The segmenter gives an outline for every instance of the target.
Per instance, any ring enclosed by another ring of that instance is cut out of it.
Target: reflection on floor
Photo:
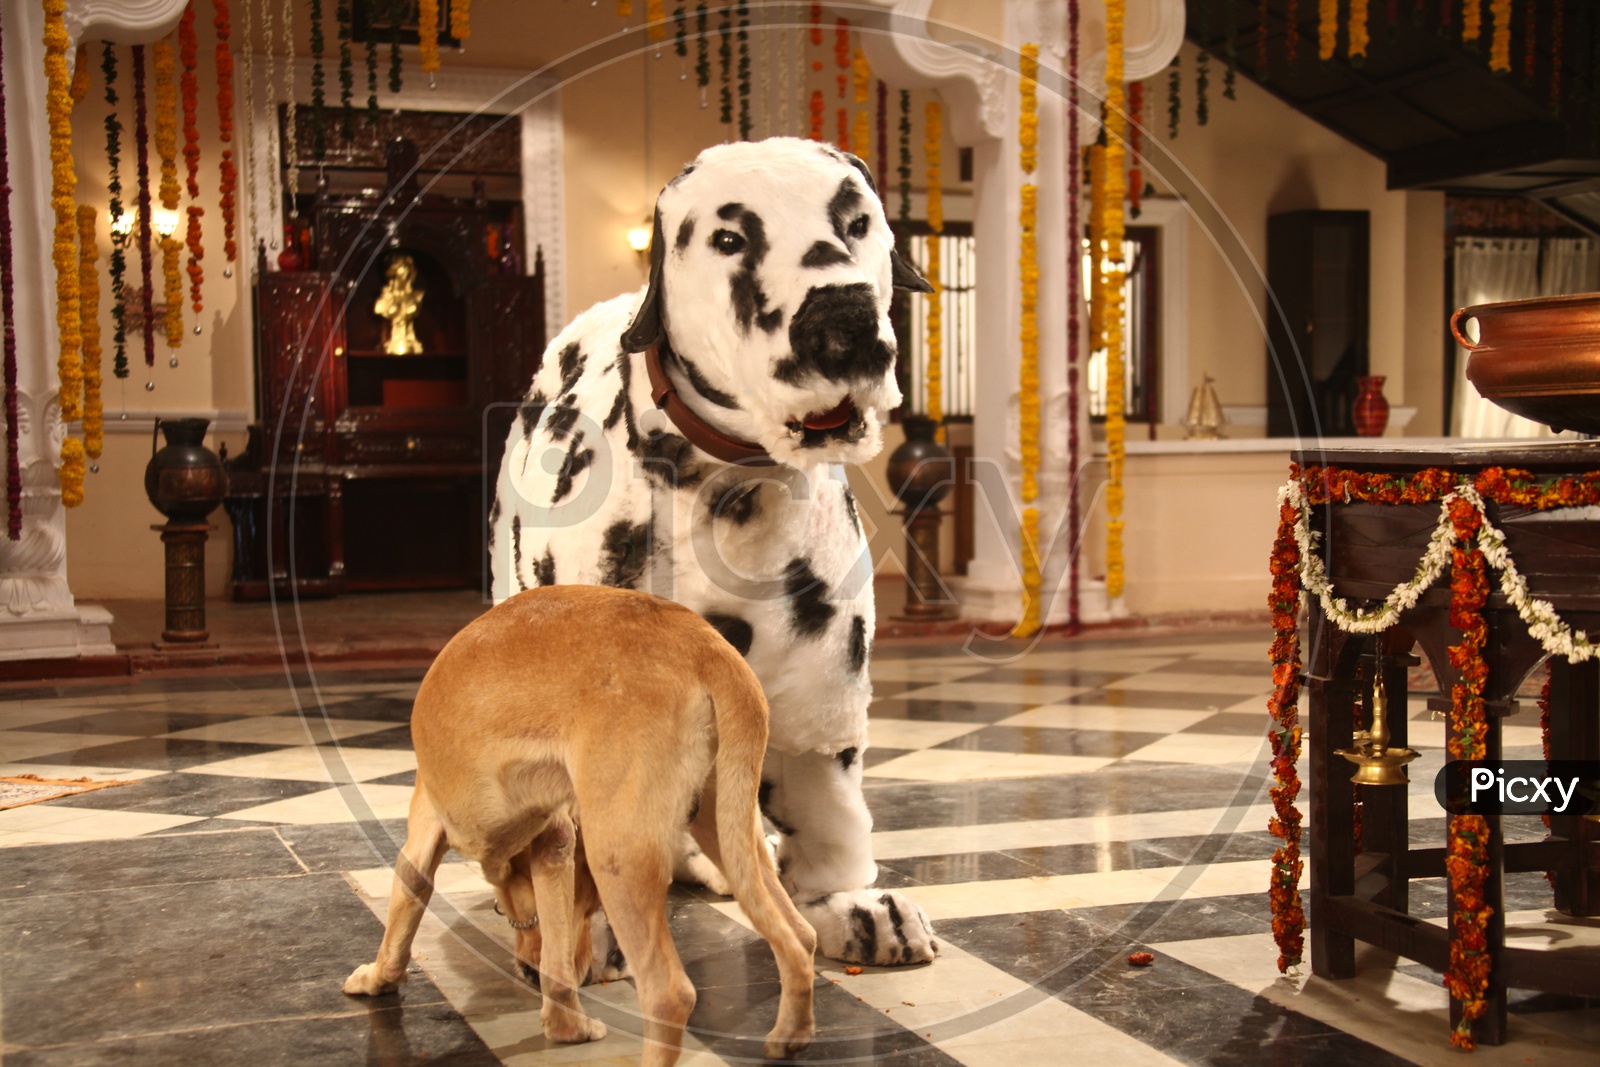
[[[1446,1044],[1446,1000],[1437,974],[1366,952],[1361,976],[1345,984],[1276,975],[1268,918],[1264,633],[1211,633],[1045,644],[1021,658],[984,659],[953,645],[880,646],[867,777],[881,885],[903,887],[933,918],[945,952],[932,966],[850,973],[819,960],[817,1043],[802,1062],[1001,1065],[1056,1063],[1325,1064],[1462,1063]],[[320,673],[291,687],[279,673],[15,688],[0,694],[0,774],[139,779],[132,784],[0,812],[0,1031],[6,1064],[318,1063],[602,1064],[638,1062],[630,982],[586,989],[588,1008],[610,1025],[611,1037],[590,1046],[550,1047],[538,1032],[538,995],[510,973],[509,931],[470,865],[447,860],[404,992],[375,1000],[344,998],[340,982],[375,950],[414,766],[406,722],[420,671]],[[753,1061],[776,1010],[776,972],[766,946],[743,926],[737,907],[700,890],[675,888],[670,906],[678,946],[699,993],[685,1064]],[[1600,1061],[1600,1006],[1569,998],[1516,994],[1511,1045],[1477,1052],[1482,1064],[1564,1064]],[[1537,875],[1508,877],[1509,922],[1520,943],[1600,944],[1600,925],[1545,915],[1549,890]],[[1431,745],[1414,769],[1414,835],[1438,840],[1444,824],[1427,792],[1443,752]],[[1443,887],[1420,881],[1412,891],[1419,914],[1443,916]],[[1538,736],[1518,727],[1506,738],[1513,759]],[[1155,965],[1135,970],[1125,961],[1137,949],[1154,953]],[[1425,744],[1443,729],[1418,721],[1412,739]]]

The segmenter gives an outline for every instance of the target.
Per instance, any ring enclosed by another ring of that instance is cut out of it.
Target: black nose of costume
[[[830,382],[882,377],[894,363],[894,349],[878,336],[878,307],[870,285],[858,284],[825,286],[812,289],[792,319],[789,334],[793,355],[781,361],[776,372],[779,379],[795,385],[808,374],[815,374]]]

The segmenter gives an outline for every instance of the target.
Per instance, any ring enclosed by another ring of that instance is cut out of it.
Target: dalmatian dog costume
[[[777,835],[783,883],[817,932],[822,953],[842,961],[882,965],[928,961],[939,949],[922,910],[897,892],[869,889],[876,877],[861,779],[871,687],[866,668],[875,624],[870,558],[843,465],[867,460],[881,450],[881,424],[902,398],[894,378],[895,342],[888,314],[893,287],[929,292],[928,284],[895,253],[884,211],[864,163],[825,144],[788,137],[710,147],[668,184],[657,199],[649,279],[644,291],[602,302],[580,315],[551,344],[509,434],[490,519],[494,600],[540,584],[585,583],[639,588],[679,601],[703,615],[745,656],[763,684],[772,714],[760,802]]]

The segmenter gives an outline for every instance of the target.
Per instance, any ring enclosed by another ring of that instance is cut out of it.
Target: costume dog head
[[[776,461],[798,466],[870,459],[881,447],[881,423],[902,398],[894,377],[896,347],[888,312],[894,287],[929,293],[930,285],[896,254],[884,212],[865,163],[826,144],[791,137],[710,147],[668,184],[657,199],[649,283],[638,311],[622,342],[635,353],[656,345],[666,367],[675,369],[690,407],[722,432],[762,446]]]

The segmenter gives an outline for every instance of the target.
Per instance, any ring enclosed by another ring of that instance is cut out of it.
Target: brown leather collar
[[[723,435],[684,404],[661,364],[658,343],[651,346],[643,353],[653,401],[692,444],[719,460],[730,463],[756,466],[775,465],[776,461],[759,445]]]

